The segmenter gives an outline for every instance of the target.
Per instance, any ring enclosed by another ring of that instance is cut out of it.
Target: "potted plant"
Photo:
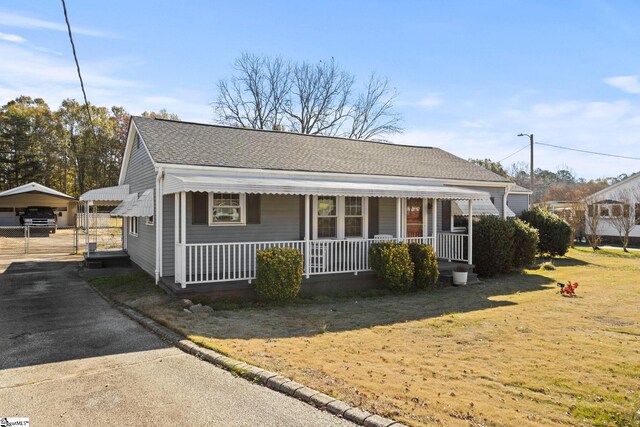
[[[456,285],[465,285],[467,284],[468,272],[468,267],[464,265],[458,264],[460,265],[456,265],[453,269],[453,284]]]

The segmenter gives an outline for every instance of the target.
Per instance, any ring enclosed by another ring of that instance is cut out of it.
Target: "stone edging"
[[[174,346],[187,353],[232,372],[245,379],[261,384],[281,393],[285,394],[358,424],[367,427],[407,427],[402,423],[380,416],[350,405],[349,404],[272,372],[241,362],[199,345],[187,339],[183,336],[132,309],[113,302],[95,287],[91,286],[93,290],[110,304],[127,316]]]

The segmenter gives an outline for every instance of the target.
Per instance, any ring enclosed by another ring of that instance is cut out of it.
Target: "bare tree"
[[[601,242],[601,237],[599,233],[599,228],[601,217],[601,210],[600,212],[601,205],[598,201],[591,197],[585,198],[585,211],[586,215],[585,220],[585,229],[586,237],[593,250],[598,250]]]
[[[636,218],[633,217],[631,209],[635,202],[640,200],[640,192],[638,188],[634,190],[623,190],[618,192],[615,197],[619,203],[615,204],[612,204],[610,218],[612,224],[618,232],[624,251],[628,252],[629,235],[631,231],[636,225]]]
[[[369,79],[364,92],[359,95],[351,111],[351,119],[349,137],[357,139],[373,139],[382,134],[399,133],[403,130],[399,126],[401,119],[399,115],[393,111],[393,105],[397,95],[397,90],[390,88],[388,79],[375,76],[373,73]]]
[[[292,131],[306,134],[340,136],[360,139],[383,138],[388,135],[401,132],[399,115],[393,110],[396,93],[387,80],[372,75],[362,93],[354,93],[355,77],[341,68],[333,60],[327,61],[294,63],[278,58],[252,55],[244,53],[235,61],[233,78],[221,80],[218,84],[218,94],[214,107],[217,121],[230,125],[263,129],[281,129],[284,124]]]
[[[234,69],[236,73],[232,78],[221,80],[218,84],[218,96],[214,105],[214,109],[220,122],[231,125],[259,129],[271,129],[281,124],[284,106],[291,87],[291,68],[289,63],[280,58],[270,58],[244,53],[234,62]]]

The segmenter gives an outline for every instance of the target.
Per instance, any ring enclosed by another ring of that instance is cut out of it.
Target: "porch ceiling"
[[[461,200],[489,200],[490,196],[487,192],[451,186],[432,185],[392,184],[373,182],[326,180],[307,180],[276,178],[248,177],[225,177],[205,175],[189,175],[167,174],[165,178],[163,194],[171,194],[184,191],[199,192],[223,192],[273,194],[306,195],[343,196],[400,197],[408,197],[431,198]]]

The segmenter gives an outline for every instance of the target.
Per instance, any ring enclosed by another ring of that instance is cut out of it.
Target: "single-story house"
[[[32,182],[27,184],[4,191],[0,193],[0,226],[20,226],[20,215],[23,214],[27,207],[38,206],[48,207],[52,208],[57,217],[57,226],[71,226],[75,225],[75,220],[77,200],[73,197],[40,184]]]
[[[587,206],[585,213],[587,215],[586,222],[587,233],[590,233],[590,222],[587,217],[596,215],[600,217],[598,223],[598,233],[604,242],[620,242],[620,234],[618,230],[615,226],[612,217],[622,215],[628,219],[627,224],[632,227],[629,234],[629,241],[635,243],[640,243],[640,171],[621,181],[588,196],[584,200]]]
[[[518,185],[514,184],[508,191],[507,200],[507,205],[514,214],[514,215],[518,217],[524,212],[528,210],[531,203],[531,199],[532,191],[528,189]]]
[[[212,290],[223,282],[247,284],[255,277],[256,250],[277,246],[295,247],[304,253],[304,278],[320,275],[353,274],[369,270],[368,247],[375,240],[419,241],[432,245],[441,259],[472,264],[472,215],[514,216],[507,204],[507,194],[514,185],[507,179],[435,147],[422,147],[331,137],[193,123],[132,116],[118,187],[128,193],[113,214],[125,217],[125,248],[133,261],[159,281],[183,289],[205,284]],[[100,196],[101,188],[92,192],[94,200],[110,195]],[[113,194],[114,188],[103,190]]]

